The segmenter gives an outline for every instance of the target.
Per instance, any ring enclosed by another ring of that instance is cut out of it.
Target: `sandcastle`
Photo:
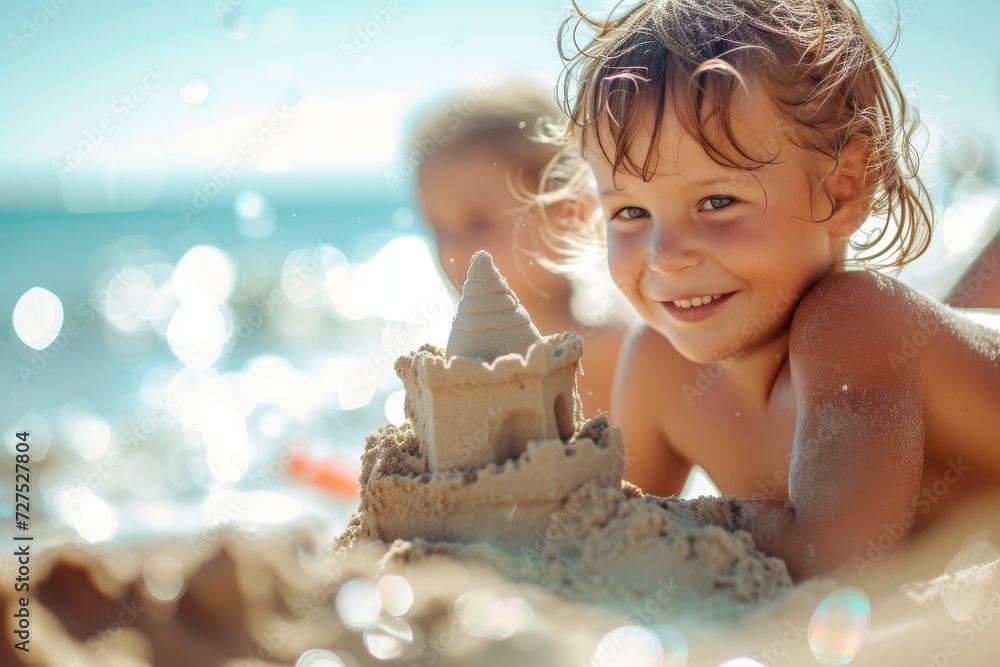
[[[404,384],[406,425],[385,428],[372,437],[378,442],[388,437],[398,442],[400,451],[415,455],[403,474],[368,478],[362,473],[362,504],[371,537],[387,542],[418,537],[467,541],[483,538],[529,538],[545,525],[570,492],[589,480],[618,488],[625,469],[621,433],[603,415],[585,423],[576,383],[584,341],[570,332],[542,337],[485,251],[474,255],[445,351],[427,345],[397,361],[396,370]],[[379,455],[370,439],[366,457]]]
[[[670,604],[663,606],[657,617],[731,618],[787,591],[792,587],[784,562],[759,552],[746,532],[735,531],[733,498],[706,498],[690,501],[649,496],[621,479],[626,469],[622,434],[603,414],[584,421],[576,382],[583,351],[583,339],[570,333],[541,336],[486,252],[474,255],[446,350],[427,345],[397,361],[395,369],[405,385],[405,423],[386,426],[367,438],[360,478],[360,507],[335,545],[334,554],[345,555],[357,544],[386,544],[383,567],[436,558],[483,561],[511,580],[534,583],[568,597],[626,610],[649,596],[651,588],[670,592]]]

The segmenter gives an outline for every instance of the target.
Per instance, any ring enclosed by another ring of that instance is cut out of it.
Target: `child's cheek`
[[[650,234],[644,231],[640,231],[629,233],[614,233],[609,228],[608,241],[608,263],[611,274],[619,290],[630,300],[638,296],[638,288],[649,265],[651,249],[650,240]]]
[[[639,292],[638,288],[642,278],[645,261],[644,256],[640,255],[616,252],[609,246],[608,262],[611,275],[617,287],[630,302],[638,297]]]

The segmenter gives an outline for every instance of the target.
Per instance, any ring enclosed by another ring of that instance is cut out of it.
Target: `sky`
[[[554,85],[561,67],[555,47],[555,30],[565,11],[558,0],[510,0],[499,4],[445,0],[363,0],[356,2],[221,0],[108,1],[88,4],[79,0],[5,1],[0,8],[0,211],[47,210],[78,212],[142,209],[170,199],[212,179],[236,178],[248,185],[266,181],[293,197],[319,197],[362,191],[388,196],[386,173],[398,168],[405,129],[416,108],[443,92],[518,74]],[[902,34],[894,59],[905,87],[918,101],[925,120],[937,135],[973,137],[972,143],[993,143],[999,117],[1000,46],[993,32],[1000,21],[1000,3],[977,0],[901,0]],[[866,0],[861,8],[883,37],[891,31],[893,2]],[[586,9],[600,11],[606,3],[584,2]]]

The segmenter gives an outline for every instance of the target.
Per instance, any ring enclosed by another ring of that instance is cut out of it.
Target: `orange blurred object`
[[[305,455],[300,455],[291,460],[288,467],[290,473],[293,477],[328,490],[342,496],[354,498],[358,497],[358,483],[359,471],[355,468],[331,459],[320,459]]]

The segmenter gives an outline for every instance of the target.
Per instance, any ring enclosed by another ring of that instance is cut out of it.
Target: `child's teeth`
[[[721,298],[721,295],[710,295],[712,296],[695,297],[690,300],[685,299],[672,301],[675,305],[682,308],[699,307],[698,306],[706,305],[712,301]]]

